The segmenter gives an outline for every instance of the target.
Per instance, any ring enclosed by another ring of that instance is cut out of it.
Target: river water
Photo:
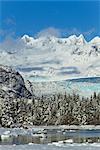
[[[41,128],[36,129],[32,128],[33,129],[23,129],[19,128],[7,129],[1,128],[0,131],[0,150],[9,150],[13,149],[20,150],[24,149],[25,150],[27,149],[32,150],[40,150],[40,148],[44,150],[44,149],[47,150],[51,149],[52,150],[63,149],[63,150],[67,148],[69,150],[83,150],[84,148],[88,150],[100,150],[100,129],[95,130],[91,129],[91,130],[86,129],[82,130],[77,130],[71,129],[73,130],[61,129],[39,129]]]

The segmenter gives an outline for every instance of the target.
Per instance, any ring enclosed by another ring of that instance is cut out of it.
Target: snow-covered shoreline
[[[73,130],[100,130],[100,125],[95,125],[97,126],[93,125],[79,125],[81,126],[73,125],[60,125],[56,126],[33,126],[28,128],[31,128],[38,129],[38,128],[42,130],[45,129],[60,129]]]
[[[25,131],[30,130],[32,129],[37,131],[41,131],[41,132],[45,130],[70,130],[68,131],[73,130],[100,130],[100,125],[55,125],[49,126],[51,125],[46,126],[38,125],[40,126],[34,125],[30,126],[21,127],[13,128],[7,128],[1,127],[0,130],[15,130],[13,129],[18,130],[27,130]]]

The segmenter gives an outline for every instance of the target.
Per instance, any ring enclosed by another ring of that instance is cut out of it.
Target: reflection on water
[[[47,132],[45,133],[41,133],[33,134],[35,133],[28,135],[29,134],[21,135],[16,135],[18,136],[11,135],[3,137],[3,135],[0,136],[0,144],[3,145],[7,145],[5,144],[9,145],[16,144],[18,145],[23,144],[33,143],[38,144],[45,144],[54,142],[63,141],[63,142],[69,139],[72,139],[73,143],[100,143],[100,130],[72,130],[71,131],[65,130],[64,131],[58,130],[47,130]]]

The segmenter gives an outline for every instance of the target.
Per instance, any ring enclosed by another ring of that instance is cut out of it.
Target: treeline
[[[14,127],[32,125],[100,125],[100,93],[98,94],[94,93],[91,97],[87,98],[78,96],[80,95],[72,94],[73,95],[67,94],[58,94],[45,96],[39,97],[34,97],[31,99],[18,98],[14,99],[11,96],[10,98],[6,97],[0,97],[0,122],[1,126],[6,127]]]

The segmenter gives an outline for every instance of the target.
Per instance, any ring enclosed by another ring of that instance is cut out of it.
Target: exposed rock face
[[[29,98],[31,97],[31,93],[26,89],[24,81],[21,75],[17,72],[8,67],[0,66],[0,89],[4,90],[7,94],[11,96],[11,95],[17,97],[22,97]]]

